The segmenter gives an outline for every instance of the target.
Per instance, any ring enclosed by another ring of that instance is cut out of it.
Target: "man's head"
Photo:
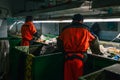
[[[25,22],[32,21],[33,21],[33,17],[31,16],[26,16]]]
[[[74,23],[75,22],[81,22],[82,23],[84,18],[83,17],[81,14],[75,14],[72,19]]]

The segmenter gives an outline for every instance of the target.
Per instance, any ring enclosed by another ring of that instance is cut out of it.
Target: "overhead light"
[[[85,19],[84,22],[120,22],[120,18],[111,18],[109,19]]]
[[[120,22],[120,18],[111,18],[109,19],[85,19],[84,22]],[[69,23],[73,21],[71,20],[42,20],[38,21],[32,21],[35,23]]]
[[[41,20],[39,21],[33,21],[33,23],[69,23],[73,20]]]

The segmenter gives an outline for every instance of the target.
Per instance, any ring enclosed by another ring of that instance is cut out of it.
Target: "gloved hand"
[[[99,44],[97,36],[93,41],[90,42],[90,48],[93,54],[102,55],[104,54],[100,51]]]
[[[34,38],[32,39],[37,40],[40,36],[38,32],[37,31],[34,35],[33,33]]]

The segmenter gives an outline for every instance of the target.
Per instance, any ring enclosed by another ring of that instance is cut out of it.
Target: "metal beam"
[[[68,9],[70,9],[80,7],[83,2],[84,1],[75,1],[77,2],[66,3],[58,6],[54,6],[49,8],[45,8],[38,10],[36,10],[24,11],[13,14],[15,16],[20,16],[33,15],[40,15],[50,13],[50,12],[61,11]]]

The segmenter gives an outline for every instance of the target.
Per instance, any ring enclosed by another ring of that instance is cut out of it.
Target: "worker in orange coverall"
[[[31,16],[26,16],[26,18],[25,22],[22,26],[21,28],[22,40],[21,46],[30,46],[31,43],[32,45],[33,38],[34,36],[38,38],[39,37],[36,29],[32,21],[33,21],[33,17]]]
[[[98,42],[97,38],[93,35],[92,34],[89,30],[88,26],[84,25],[83,22],[83,16],[80,14],[75,14],[72,19],[73,19],[72,23],[63,28],[63,29],[59,36],[57,40],[57,44],[58,48],[59,49],[64,52],[65,56],[64,71],[64,80],[78,80],[79,77],[83,75],[83,71],[84,63],[86,59],[87,55],[86,53],[88,48],[90,47],[92,48],[90,48],[93,53],[98,54],[103,54],[100,51]]]

